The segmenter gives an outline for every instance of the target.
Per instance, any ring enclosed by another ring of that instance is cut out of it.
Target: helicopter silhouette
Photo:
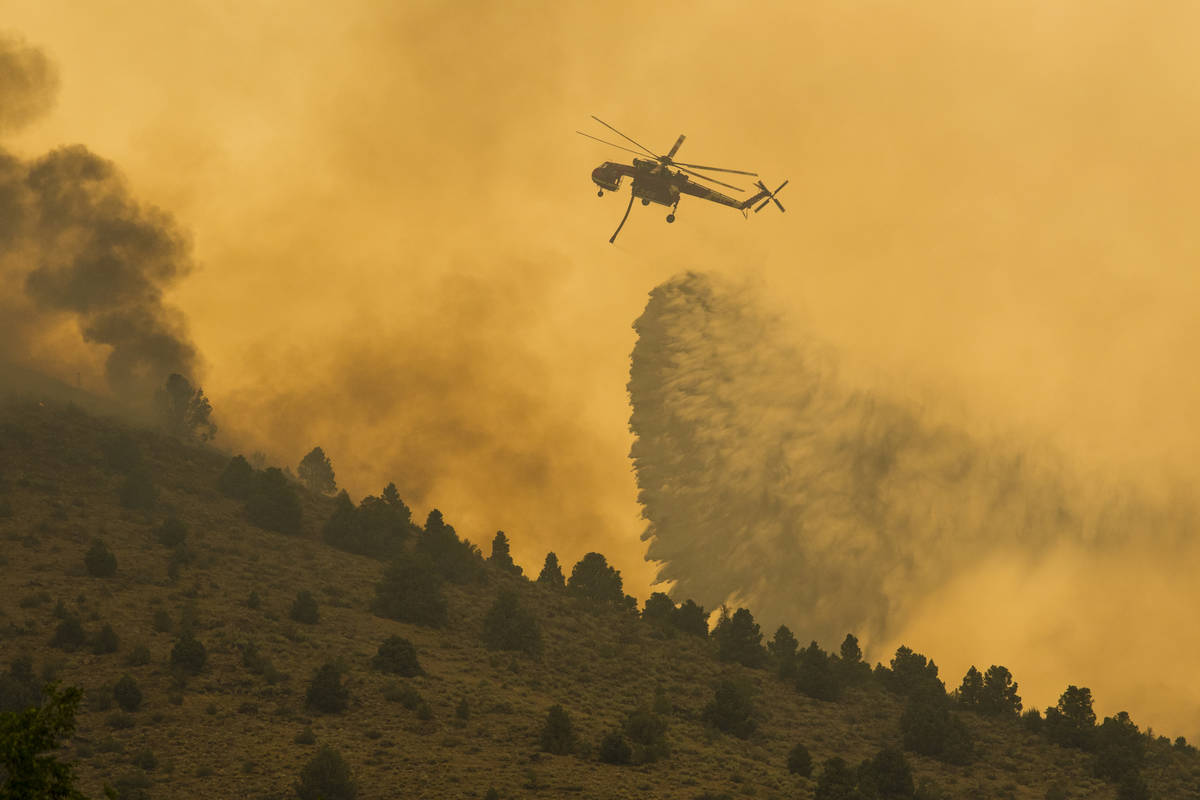
[[[747,209],[753,207],[756,214],[772,201],[783,212],[784,208],[775,195],[790,181],[786,180],[772,192],[760,180],[754,181],[759,190],[754,196],[744,200],[733,198],[690,179],[688,175],[739,192],[743,189],[702,174],[693,170],[730,173],[757,177],[757,173],[747,171],[713,167],[675,161],[674,157],[687,137],[681,134],[666,155],[659,155],[592,114],[592,118],[647,153],[653,160],[643,157],[643,153],[580,131],[575,131],[586,137],[634,154],[633,165],[608,161],[595,168],[592,173],[592,180],[599,187],[598,196],[602,197],[605,191],[618,192],[622,177],[632,177],[630,202],[620,223],[608,242],[613,243],[628,217],[635,198],[640,198],[644,206],[654,203],[671,207],[665,221],[672,223],[682,195],[686,194],[740,210],[747,216]]]

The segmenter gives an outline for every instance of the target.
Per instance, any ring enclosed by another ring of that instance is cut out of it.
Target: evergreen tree
[[[631,761],[637,764],[651,763],[667,756],[669,752],[666,737],[667,723],[664,718],[646,708],[639,708],[628,714],[624,724],[624,731],[631,744]]]
[[[863,659],[862,652],[857,638],[852,634],[848,633],[840,646],[840,657],[836,665],[839,681],[842,685],[859,685],[865,682],[871,675],[871,668]]]
[[[981,712],[988,714],[1010,716],[1019,715],[1022,708],[1021,698],[1017,693],[1018,686],[1008,669],[1002,666],[992,665],[988,669],[983,678],[982,690],[979,696],[978,707]]]
[[[599,605],[609,605],[615,607],[623,607],[625,600],[620,572],[609,565],[602,553],[590,552],[574,565],[571,576],[566,585],[568,593]]]
[[[319,612],[317,602],[312,593],[306,590],[301,590],[297,595],[290,609],[289,616],[292,620],[306,624],[317,624],[319,620]]]
[[[386,568],[380,581],[376,586],[376,593],[372,605],[372,611],[379,616],[429,627],[444,627],[447,617],[447,605],[441,589],[441,578],[428,558],[417,555],[405,555],[395,560]]]
[[[336,485],[335,474],[330,460],[326,455],[321,447],[317,446],[312,449],[299,463],[296,474],[309,490],[320,495],[328,495],[336,492]]]
[[[227,496],[245,501],[253,490],[254,470],[244,456],[238,455],[233,457],[220,476],[218,482],[218,489]]]
[[[207,657],[207,651],[203,644],[194,638],[190,630],[186,628],[173,647],[170,658],[172,666],[193,674],[198,674],[204,667]]]
[[[894,693],[906,696],[929,692],[945,693],[945,686],[938,677],[938,668],[934,662],[902,645],[897,650],[891,662],[891,668],[883,675],[886,688]]]
[[[158,392],[157,400],[165,427],[171,435],[186,439],[196,439],[206,441],[214,437],[218,427],[211,421],[212,406],[200,387],[195,387],[183,376],[174,372],[167,379],[165,384]]]
[[[556,755],[568,755],[575,751],[577,743],[575,732],[569,715],[561,705],[555,705],[549,709],[540,737],[542,750]]]
[[[1050,740],[1058,744],[1088,750],[1092,749],[1095,741],[1095,725],[1096,717],[1092,707],[1092,696],[1089,688],[1070,685],[1060,697],[1056,707],[1048,708],[1045,715],[1043,729]]]
[[[641,616],[643,620],[664,628],[672,626],[677,610],[675,604],[667,594],[660,592],[654,592],[645,601]]]
[[[383,672],[395,674],[405,677],[412,677],[425,673],[418,661],[416,650],[410,641],[397,635],[391,635],[379,646],[376,656],[372,659],[372,664],[375,669]]]
[[[1145,761],[1146,739],[1132,721],[1128,713],[1123,711],[1112,717],[1106,717],[1098,728],[1095,735],[1096,744],[1093,765],[1096,776],[1119,784],[1129,775],[1139,773]]]
[[[545,558],[544,565],[537,579],[537,583],[556,589],[563,589],[565,586],[565,579],[558,562],[557,555],[553,552],[549,552]]]
[[[825,761],[814,792],[814,800],[858,800],[862,797],[856,790],[857,780],[856,775],[844,759],[840,757],[834,757]]]
[[[754,718],[754,710],[751,687],[745,684],[736,683],[729,680],[722,680],[715,688],[713,700],[706,706],[702,713],[702,719],[707,723],[726,733],[742,738],[748,738],[756,728],[757,724]]]
[[[798,691],[812,698],[827,701],[835,701],[840,695],[841,687],[831,658],[813,640],[808,647],[799,651],[796,657],[795,674],[795,684]]]
[[[252,524],[267,530],[294,535],[300,532],[302,517],[302,508],[297,494],[281,470],[272,467],[255,474],[245,507],[247,517]]]
[[[863,762],[858,771],[859,790],[864,796],[881,800],[911,800],[915,795],[916,791],[911,768],[902,752],[892,747],[884,747],[874,757]]]
[[[813,765],[811,755],[803,743],[797,743],[789,752],[787,766],[789,772],[806,778],[811,777]]]
[[[983,677],[973,665],[967,671],[959,688],[957,698],[959,705],[963,708],[969,710],[979,710],[983,691]]]
[[[463,584],[482,578],[483,574],[483,559],[478,549],[469,543],[459,539],[453,527],[445,522],[442,513],[435,508],[428,514],[425,528],[418,537],[416,551],[427,556],[441,575],[452,583]]]
[[[798,646],[798,641],[790,630],[784,625],[780,625],[767,647],[772,658],[780,665],[788,663],[794,659]]]
[[[126,712],[133,712],[138,710],[142,701],[142,693],[136,681],[132,676],[126,674],[113,686],[113,696],[118,705]]]
[[[488,649],[521,651],[530,654],[536,654],[540,648],[541,640],[540,627],[532,614],[520,606],[516,593],[510,590],[500,592],[484,619],[483,628],[483,640]]]
[[[674,619],[675,627],[685,633],[703,638],[708,637],[708,616],[704,608],[695,603],[692,599],[688,599],[679,606]]]
[[[713,632],[713,637],[717,644],[717,656],[719,660],[739,663],[745,666],[754,668],[763,666],[766,658],[766,652],[762,644],[762,634],[750,611],[744,608],[740,608],[730,617],[723,614]]]
[[[491,555],[488,560],[493,565],[505,571],[519,575],[523,572],[521,568],[514,563],[510,554],[510,543],[504,531],[497,531],[492,543]]]

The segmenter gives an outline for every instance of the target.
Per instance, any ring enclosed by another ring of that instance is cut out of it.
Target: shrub
[[[410,641],[397,635],[392,635],[379,646],[377,653],[372,660],[373,667],[378,671],[409,677],[423,674],[423,670],[419,664],[415,648]]]
[[[789,751],[787,763],[787,768],[790,773],[800,775],[807,778],[812,776],[812,759],[810,754],[804,744],[798,743]]]
[[[322,746],[301,771],[299,781],[294,788],[299,800],[354,800],[357,796],[357,788],[351,776],[350,769],[340,753],[327,746]]]
[[[119,638],[110,624],[105,624],[100,631],[96,633],[92,640],[92,649],[94,654],[109,654],[117,651],[119,646]]]
[[[573,752],[576,746],[576,738],[569,714],[558,704],[549,709],[540,735],[541,747],[543,751],[558,755],[567,755]]]
[[[252,590],[248,596],[246,602],[246,606],[253,610],[258,610],[261,606],[261,599],[257,591]]]
[[[223,471],[218,481],[218,489],[227,496],[244,501],[248,498],[252,491],[254,482],[254,470],[242,455],[238,455],[233,458]]]
[[[446,624],[447,610],[446,601],[442,593],[440,578],[427,557],[405,555],[397,559],[385,569],[381,580],[376,586],[376,594],[372,604],[372,611],[379,616],[430,627],[442,627]]]
[[[90,548],[84,556],[84,563],[88,574],[94,577],[106,578],[115,575],[117,568],[117,560],[115,556],[103,541],[95,538]]]
[[[763,666],[766,659],[766,652],[762,644],[762,637],[759,626],[748,609],[740,608],[730,617],[723,611],[721,617],[713,631],[713,637],[717,644],[717,658],[722,661],[739,663],[745,666],[754,668]]]
[[[333,494],[336,490],[335,474],[330,461],[320,446],[313,448],[300,462],[297,469],[297,475],[309,490],[316,494],[325,495]]]
[[[50,645],[56,648],[69,651],[77,649],[85,643],[87,636],[79,617],[65,611],[50,641]]]
[[[150,663],[151,659],[151,654],[149,649],[145,644],[140,644],[133,647],[130,651],[126,659],[126,664],[130,666],[143,666]]]
[[[171,665],[188,673],[197,674],[203,669],[207,658],[207,651],[203,644],[195,638],[190,631],[185,630],[176,642],[171,651],[170,660]]]
[[[157,767],[158,761],[151,749],[147,748],[138,752],[131,760],[134,765],[139,767],[144,770],[151,771]]]
[[[667,724],[665,719],[645,708],[641,708],[630,713],[624,724],[624,731],[631,744],[631,761],[639,764],[653,762],[666,757],[669,752],[666,738]]]
[[[302,508],[298,497],[294,489],[279,468],[269,468],[255,475],[245,507],[247,517],[252,524],[267,530],[293,535],[300,533],[302,515]]]
[[[490,650],[502,650],[519,651],[531,654],[537,653],[541,643],[541,635],[537,621],[530,612],[519,606],[517,594],[509,589],[500,593],[487,613],[483,622],[483,642]]]
[[[620,608],[624,603],[623,585],[620,572],[609,565],[602,553],[590,552],[575,564],[566,586],[568,593],[599,605],[609,605]]]
[[[174,628],[174,624],[168,612],[165,609],[159,608],[155,610],[153,617],[153,627],[156,632],[163,633],[168,633],[172,632]]]
[[[319,620],[319,613],[316,600],[312,593],[306,590],[301,590],[297,595],[289,611],[289,617],[293,620],[305,624],[316,624]]]
[[[1032,708],[1025,711],[1021,716],[1021,724],[1030,733],[1038,734],[1042,732],[1044,721],[1040,712],[1037,708]]]
[[[304,745],[310,745],[316,742],[315,734],[310,727],[307,726],[293,738],[294,743]]]
[[[158,542],[164,546],[173,548],[183,545],[188,533],[188,525],[172,515],[167,517],[155,530],[155,536]]]
[[[347,688],[341,683],[342,674],[338,666],[331,662],[327,662],[317,670],[312,679],[306,694],[306,706],[325,713],[337,713],[345,710],[348,706],[349,696]]]
[[[722,680],[714,690],[714,697],[702,712],[702,720],[722,731],[741,738],[748,738],[756,728],[751,688],[748,684],[741,684],[728,680]]]
[[[136,681],[132,676],[124,674],[113,687],[113,698],[122,709],[127,712],[134,712],[138,710],[142,701],[142,693]]]
[[[456,718],[464,722],[468,721],[470,717],[470,704],[465,696],[456,707],[455,712]]]
[[[599,759],[604,763],[613,764],[629,764],[632,757],[632,749],[624,733],[619,729],[615,729],[604,736],[599,745],[598,752]]]
[[[549,552],[545,558],[543,567],[537,579],[537,583],[555,589],[563,589],[565,586],[565,579],[560,567],[557,556],[554,552]]]

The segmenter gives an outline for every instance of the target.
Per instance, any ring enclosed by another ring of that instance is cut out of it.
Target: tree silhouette
[[[556,589],[561,589],[565,587],[565,579],[560,567],[557,556],[554,552],[550,552],[546,555],[543,567],[537,579],[537,583]]]
[[[510,543],[504,531],[497,531],[492,543],[491,555],[488,560],[492,564],[505,571],[519,575],[523,570],[513,562],[510,553]]]
[[[157,400],[165,428],[170,434],[186,439],[197,438],[201,441],[206,441],[214,437],[218,428],[211,420],[212,406],[199,387],[193,387],[188,379],[177,373],[172,373],[158,393]]]
[[[44,687],[42,704],[17,712],[0,712],[0,776],[6,777],[0,788],[0,796],[14,798],[55,798],[61,800],[85,800],[85,796],[76,788],[73,766],[58,762],[55,754],[62,741],[70,738],[75,728],[75,717],[83,694],[82,689],[73,686],[60,690],[57,683],[53,682]]]
[[[623,606],[624,602],[623,586],[620,572],[609,565],[602,554],[590,551],[573,568],[571,576],[566,585],[568,593],[601,605]]]
[[[762,644],[762,634],[750,611],[740,607],[731,617],[722,616],[713,632],[718,647],[717,656],[721,661],[736,662],[748,667],[762,667],[766,659],[766,652]]]
[[[336,490],[335,474],[330,460],[326,455],[321,447],[317,446],[312,449],[299,463],[296,474],[309,490],[317,494],[324,495],[333,494]]]
[[[1008,669],[1002,666],[991,665],[983,677],[983,683],[978,705],[980,711],[987,714],[1000,715],[1019,715],[1022,708],[1021,698],[1017,693],[1018,686]]]

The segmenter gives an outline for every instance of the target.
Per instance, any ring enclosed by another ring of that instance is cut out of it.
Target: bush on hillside
[[[598,748],[598,757],[604,763],[620,765],[630,763],[632,756],[632,749],[622,729],[618,728],[611,731],[602,738]]]
[[[666,757],[669,753],[666,736],[667,720],[647,708],[639,708],[630,713],[625,720],[623,728],[631,746],[631,762],[637,764],[650,763]]]
[[[702,715],[703,721],[726,733],[742,738],[747,738],[755,731],[757,724],[754,718],[754,707],[750,685],[729,680],[723,680],[715,687],[713,700],[704,708]]]
[[[405,677],[411,677],[425,673],[419,663],[415,647],[410,641],[397,635],[392,635],[381,643],[376,654],[372,660],[372,665],[376,670],[387,673],[396,674]]]
[[[883,800],[908,800],[915,797],[916,790],[911,767],[902,752],[892,747],[884,747],[872,758],[863,761],[858,770],[858,789],[863,797],[876,798]]]
[[[832,757],[824,762],[813,796],[815,800],[857,800],[863,796],[857,792],[857,777],[847,762],[840,757]]]
[[[944,693],[922,692],[910,698],[901,716],[900,725],[904,749],[923,755],[929,756],[950,764],[962,765],[970,763],[974,756],[973,739],[965,724],[950,711],[950,702]]]
[[[87,639],[87,634],[83,627],[81,619],[76,615],[64,610],[61,616],[60,621],[50,641],[51,646],[62,650],[73,651],[84,645]]]
[[[317,624],[319,620],[319,612],[316,599],[310,591],[303,590],[298,593],[289,610],[289,618],[296,622],[312,625]]]
[[[107,578],[115,575],[117,568],[117,559],[103,540],[98,538],[93,540],[91,547],[84,556],[84,563],[88,574],[93,577]]]
[[[188,526],[172,514],[166,518],[155,530],[155,536],[158,542],[164,546],[174,548],[182,546],[186,539],[188,532]]]
[[[353,779],[348,765],[339,752],[326,745],[321,747],[302,769],[295,790],[299,800],[357,800],[357,787]]]
[[[559,704],[549,708],[540,736],[541,750],[557,755],[567,755],[573,753],[577,745],[577,740],[569,714]]]
[[[337,713],[343,711],[348,707],[349,699],[348,689],[342,684],[342,673],[339,667],[330,661],[318,668],[311,681],[306,693],[306,706],[312,709],[326,713]]]
[[[134,712],[139,709],[143,699],[141,690],[136,681],[131,675],[125,673],[113,687],[113,698],[122,709],[127,712]]]
[[[91,639],[92,652],[95,654],[109,654],[117,651],[119,647],[119,638],[115,631],[110,624],[105,624]]]
[[[797,743],[789,752],[787,762],[787,768],[790,773],[799,775],[806,778],[811,777],[812,771],[812,759],[808,750],[803,743]]]
[[[170,662],[173,667],[181,670],[186,673],[197,674],[203,669],[207,659],[207,651],[203,644],[194,637],[190,630],[185,629],[173,647],[170,656]]]

